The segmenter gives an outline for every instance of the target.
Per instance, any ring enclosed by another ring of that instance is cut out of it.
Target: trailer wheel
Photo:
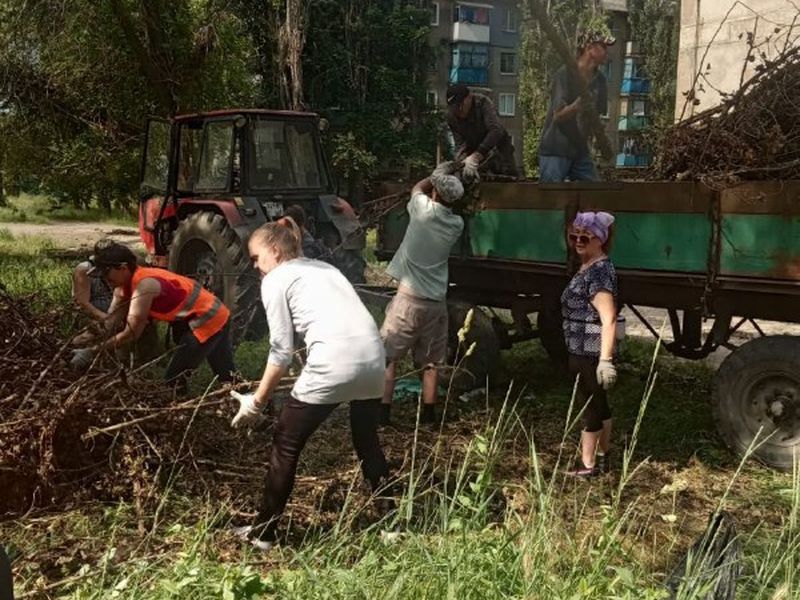
[[[791,470],[796,456],[800,460],[800,337],[784,336],[761,337],[750,341],[738,348],[726,358],[715,375],[713,389],[713,414],[719,433],[731,450],[741,457],[754,441],[760,429],[759,442],[766,439],[754,453],[755,458],[772,467],[783,470]]]
[[[451,391],[458,393],[471,390],[485,385],[486,378],[496,367],[499,361],[500,347],[498,338],[490,317],[479,307],[460,302],[448,302],[448,364],[457,367],[452,373],[452,379],[441,383],[450,387]],[[467,314],[472,307],[474,309],[471,325],[464,342],[460,347],[457,336],[458,332],[464,325]],[[475,349],[469,357],[462,358],[474,341]]]
[[[235,344],[246,338],[251,339],[263,335],[265,322],[262,305],[259,299],[259,278],[251,266],[241,240],[222,215],[206,211],[202,211],[190,215],[180,222],[174,236],[169,255],[169,269],[174,272],[194,278],[220,298],[231,311],[232,318],[231,325],[232,339]]]
[[[541,343],[551,360],[559,366],[566,366],[568,355],[563,331],[560,301],[556,300],[557,301],[547,302],[543,308],[537,314],[537,328]]]

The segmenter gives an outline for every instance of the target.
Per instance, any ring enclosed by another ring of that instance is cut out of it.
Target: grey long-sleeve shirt
[[[298,400],[314,404],[324,404],[381,397],[383,390],[385,360],[384,347],[374,320],[351,285],[338,269],[321,261],[299,258],[282,263],[262,279],[261,292],[270,332],[270,349],[268,362],[278,366],[289,366],[294,352],[296,335],[305,342],[308,352],[306,364],[292,391],[292,395]]]
[[[539,155],[558,156],[570,158],[582,158],[590,155],[587,133],[579,115],[575,115],[560,122],[556,122],[553,117],[555,112],[574,102],[579,96],[579,84],[569,74],[564,65],[554,74],[551,89],[549,108],[546,117],[540,142]],[[599,115],[606,114],[608,109],[607,96],[607,80],[599,70],[594,76],[589,85],[589,90],[595,102],[595,107]]]

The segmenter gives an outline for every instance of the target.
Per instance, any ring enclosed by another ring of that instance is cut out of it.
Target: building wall
[[[784,42],[792,21],[800,12],[790,0],[749,0],[742,4],[735,0],[681,0],[681,22],[676,94],[676,120],[689,117],[693,114],[714,106],[720,102],[720,92],[732,92],[738,88],[747,52],[746,38],[749,32],[756,31],[756,44],[762,41],[770,34],[774,39],[763,48],[768,57],[774,57]],[[701,67],[709,82],[701,81],[705,90],[695,92],[700,104],[687,103],[683,93],[692,89],[696,74]],[[754,63],[749,63],[745,73],[745,80],[752,75]],[[782,29],[778,34],[774,33],[775,28]],[[793,38],[799,33],[796,28]],[[711,68],[705,73],[708,64]]]

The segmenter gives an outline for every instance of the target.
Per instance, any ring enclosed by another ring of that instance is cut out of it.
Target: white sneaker
[[[251,538],[250,535],[254,527],[249,525],[231,528],[231,532],[237,537],[243,541],[248,543],[261,552],[269,552],[275,545],[275,543],[270,541],[261,540],[257,538]]]

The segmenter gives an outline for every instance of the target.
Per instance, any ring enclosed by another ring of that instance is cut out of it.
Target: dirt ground
[[[78,250],[91,247],[99,238],[109,237],[121,243],[128,245],[135,250],[144,250],[137,228],[132,226],[123,226],[111,223],[89,222],[59,222],[47,224],[23,223],[0,223],[0,229],[8,230],[14,237],[29,236],[46,237],[51,239],[56,248],[66,250]]]

